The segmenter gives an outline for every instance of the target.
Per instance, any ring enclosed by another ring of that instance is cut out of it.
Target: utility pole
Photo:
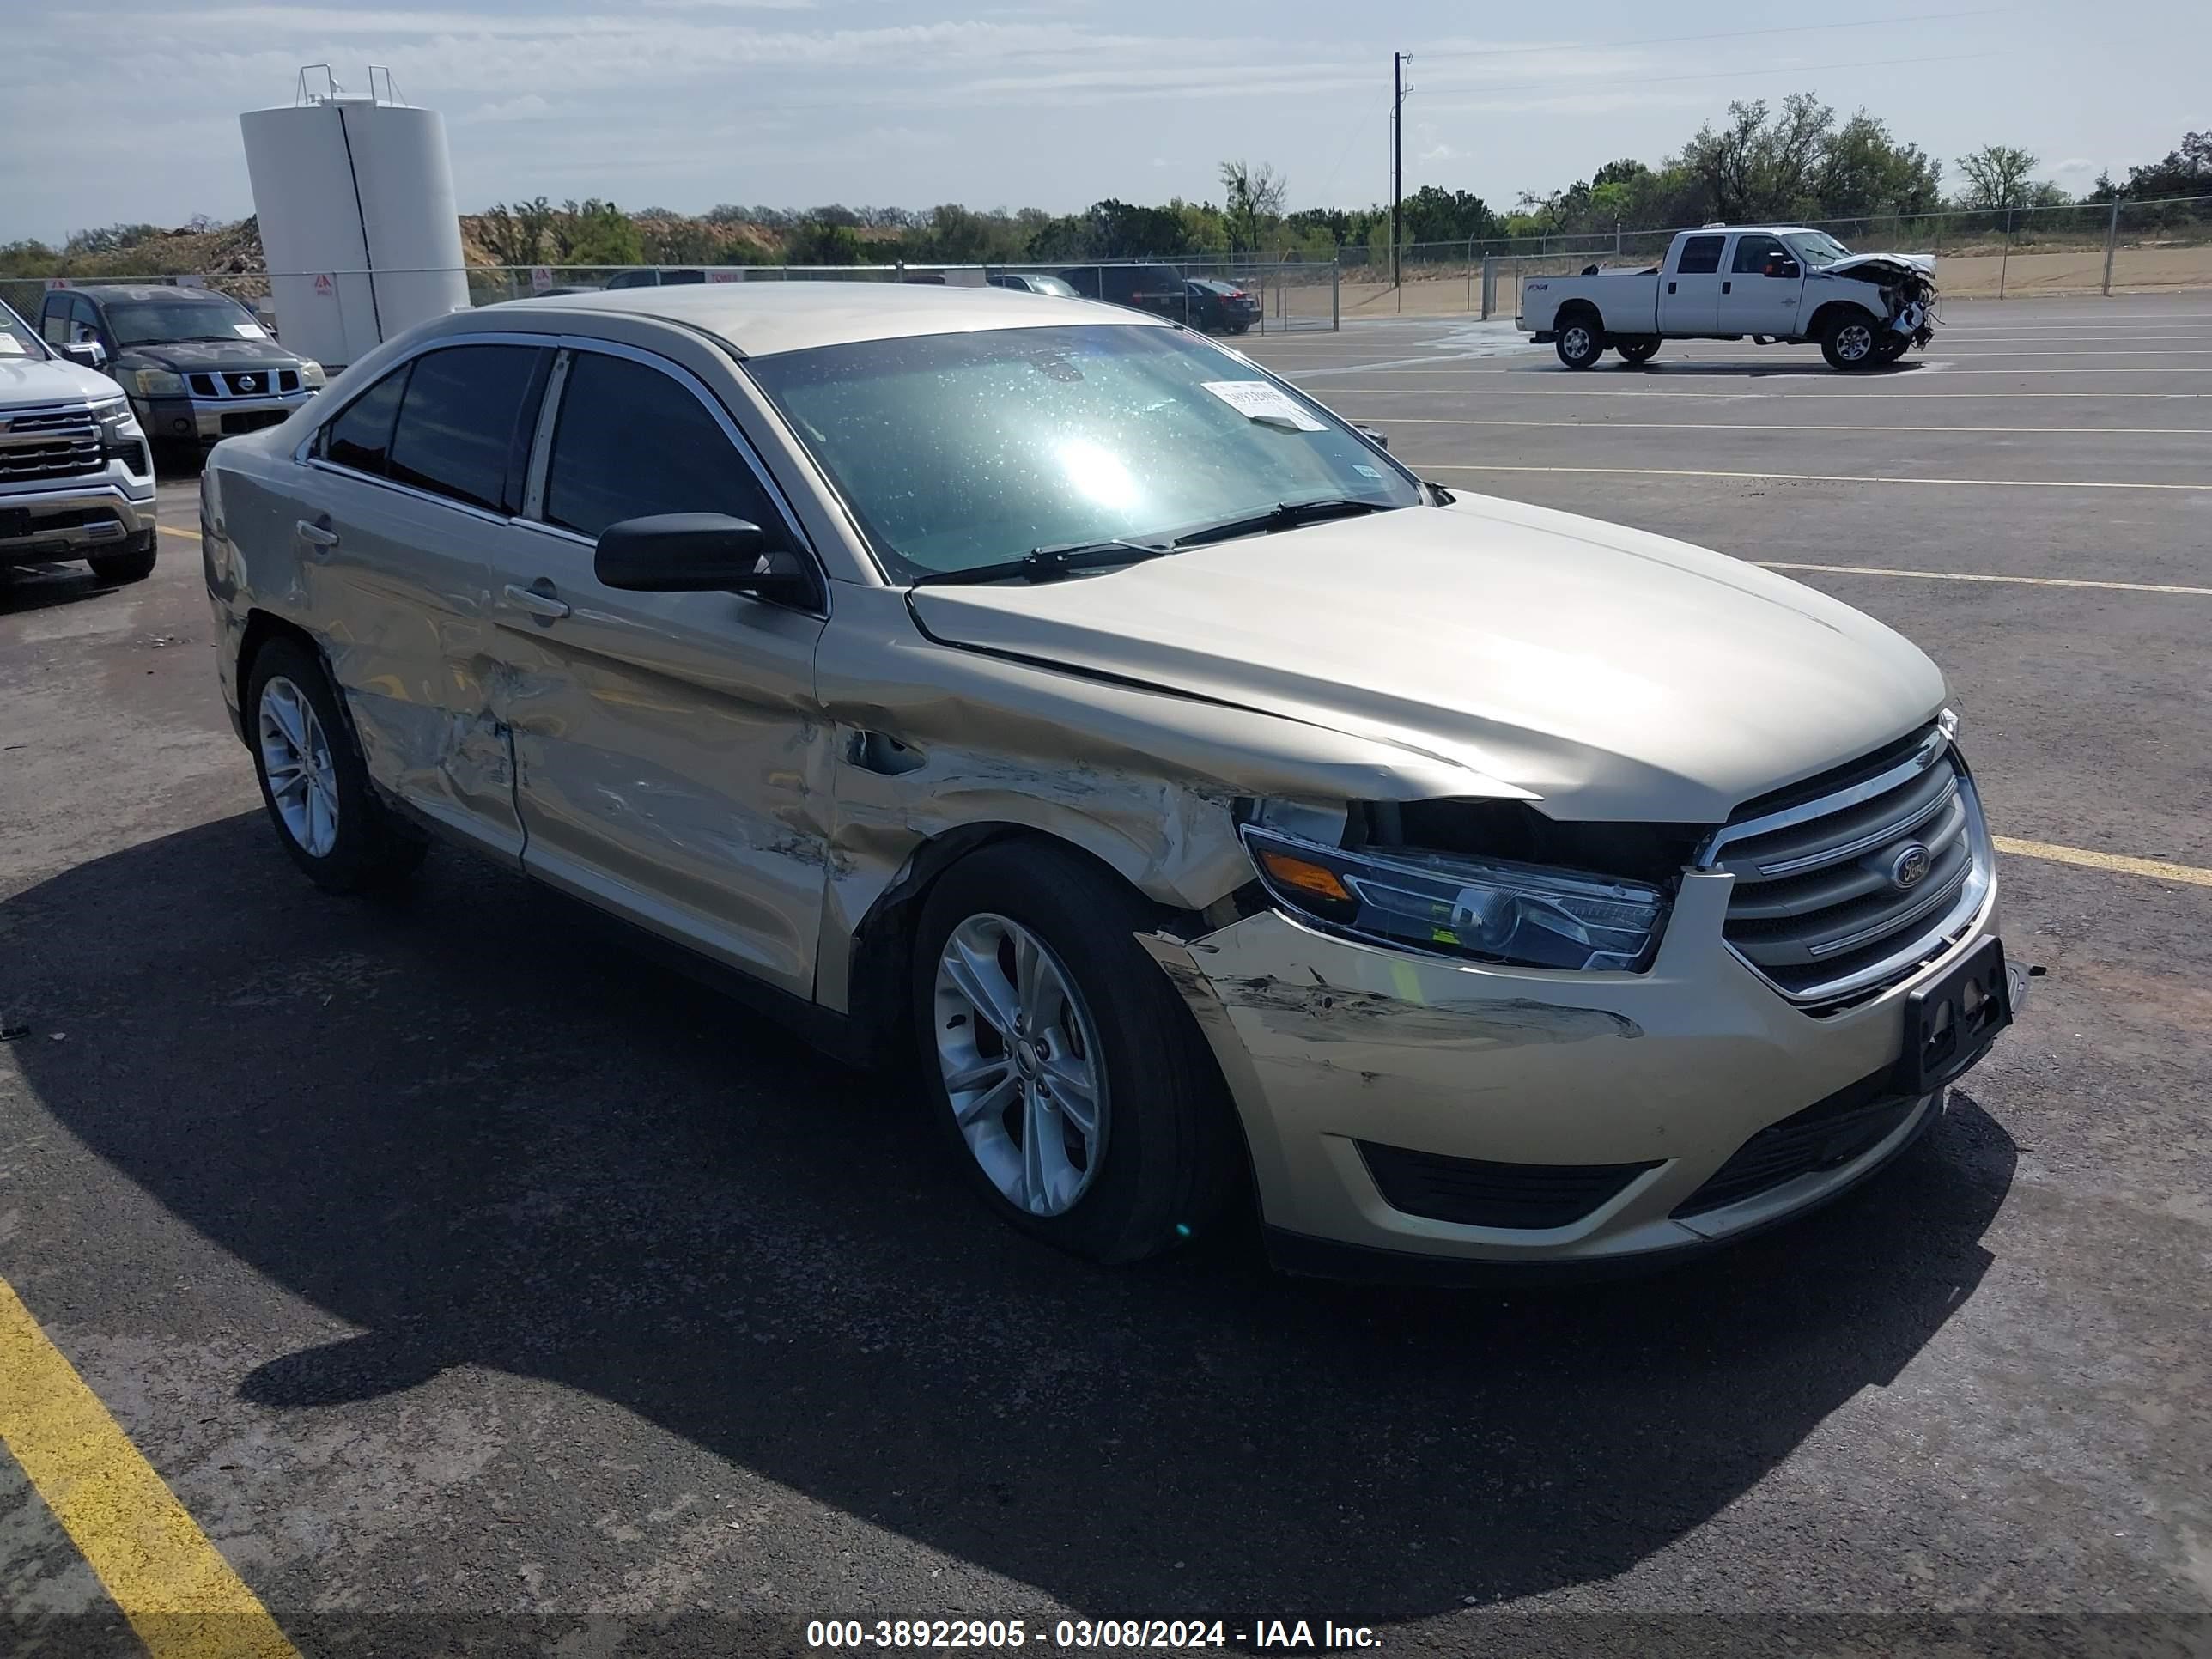
[[[1401,281],[1402,175],[1402,109],[1405,94],[1402,70],[1408,58],[1402,52],[1393,52],[1392,137],[1393,144],[1392,172],[1391,258],[1391,280],[1394,289]]]

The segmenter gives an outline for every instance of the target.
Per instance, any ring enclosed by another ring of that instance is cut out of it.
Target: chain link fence
[[[1081,264],[971,264],[469,267],[463,274],[469,303],[479,307],[534,296],[667,285],[824,280],[847,283],[1008,287],[1010,279],[1033,276],[1061,279],[1087,295],[1120,300],[1208,331],[1232,334],[1328,331],[1339,326],[1338,270],[1335,262],[1225,256]],[[189,285],[223,294],[246,306],[281,339],[285,319],[273,298],[274,283],[286,280],[284,273],[245,272],[234,274],[0,278],[0,297],[35,325],[48,289],[112,283]],[[340,336],[374,338],[379,331],[348,326],[347,308],[368,304],[362,271],[304,273],[288,289],[316,296],[304,303],[334,307]],[[382,276],[432,274],[384,271]]]
[[[2160,290],[2212,285],[2212,196],[2142,203],[2088,204],[2007,210],[1965,210],[1804,222],[1858,252],[1930,252],[1938,258],[1937,283],[1946,298],[2004,298]],[[1389,247],[1346,246],[1340,253],[1342,316],[1467,314],[1510,317],[1516,313],[1523,278],[1571,274],[1591,264],[1644,268],[1662,258],[1679,227],[1638,229],[1622,227],[1611,231],[1406,245],[1399,249],[1399,282],[1392,283]]]

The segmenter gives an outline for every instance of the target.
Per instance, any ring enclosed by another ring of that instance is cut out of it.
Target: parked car
[[[1207,331],[1243,334],[1261,318],[1260,302],[1235,283],[1218,278],[1193,278],[1187,281],[1190,325]]]
[[[146,434],[156,443],[201,446],[280,422],[313,396],[325,380],[321,365],[277,343],[246,307],[220,294],[192,288],[154,284],[97,284],[46,292],[40,331],[49,344],[95,343],[106,356],[106,371],[123,386]]]
[[[1170,265],[1145,264],[1109,264],[1068,268],[1059,274],[1079,295],[1144,311],[1178,322],[1188,321],[1190,301],[1182,274]]]
[[[156,556],[155,480],[145,436],[119,385],[93,367],[105,354],[91,343],[51,347],[13,309],[0,302],[0,566],[82,558],[98,578],[112,582],[137,581],[152,574]]]
[[[1073,285],[1060,277],[1038,273],[997,273],[988,276],[989,285],[1020,291],[1059,297],[1079,297]]]
[[[1517,325],[1540,343],[1553,342],[1561,361],[1572,369],[1591,368],[1609,344],[1630,362],[1642,363],[1656,353],[1663,338],[1753,338],[1759,343],[1818,342],[1831,367],[1849,371],[1888,363],[1931,338],[1936,301],[1933,255],[1853,254],[1825,233],[1800,227],[1713,227],[1677,234],[1662,264],[1637,270],[1606,270],[1592,265],[1578,276],[1524,280]]]
[[[649,267],[622,270],[609,278],[605,285],[609,289],[699,284],[706,282],[706,271],[698,268],[665,268]]]
[[[981,289],[789,283],[537,300],[437,319],[375,349],[283,427],[220,447],[200,485],[221,684],[286,855],[315,884],[345,892],[404,878],[440,835],[629,921],[842,1054],[917,1066],[945,1146],[999,1216],[1074,1253],[1123,1262],[1210,1229],[1249,1177],[1278,1260],[1309,1271],[1437,1274],[1500,1263],[1653,1262],[1799,1213],[1867,1176],[1915,1140],[2011,1016],[1991,843],[1936,665],[1881,623],[1771,572],[1653,534],[1429,485],[1298,390],[1200,337],[1122,308]]]

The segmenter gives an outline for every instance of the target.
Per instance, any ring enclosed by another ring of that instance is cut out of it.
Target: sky
[[[401,96],[446,115],[458,201],[465,210],[536,194],[699,211],[718,204],[1080,208],[1097,199],[1218,198],[1224,158],[1271,164],[1287,179],[1290,206],[1358,205],[1387,198],[1390,53],[1409,52],[1405,183],[1471,190],[1503,209],[1525,189],[1554,190],[1620,155],[1656,161],[1731,101],[1810,91],[1844,112],[1863,106],[1946,161],[1986,142],[2022,145],[2044,159],[2039,173],[2079,193],[2099,172],[2159,157],[2212,120],[2201,67],[2212,58],[2212,8],[2197,0],[2110,0],[2103,5],[1991,7],[1986,0],[1751,8],[1736,0],[1598,1],[1567,7],[1475,8],[1461,0],[466,0],[261,4],[210,0],[80,0],[72,6],[9,7],[0,19],[0,242],[112,222],[238,217],[252,210],[236,113],[292,100],[301,64],[328,62],[348,89],[366,89],[369,64],[390,68]]]

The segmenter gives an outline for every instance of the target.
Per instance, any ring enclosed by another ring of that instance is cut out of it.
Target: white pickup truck
[[[1790,226],[1710,227],[1678,233],[1661,265],[1633,270],[1587,268],[1580,276],[1524,280],[1517,325],[1540,343],[1553,343],[1567,368],[1589,368],[1609,345],[1632,364],[1649,360],[1665,338],[1753,338],[1759,343],[1818,342],[1831,367],[1849,371],[1885,364],[1930,339],[1936,301],[1933,255],[1854,254],[1820,230]]]

